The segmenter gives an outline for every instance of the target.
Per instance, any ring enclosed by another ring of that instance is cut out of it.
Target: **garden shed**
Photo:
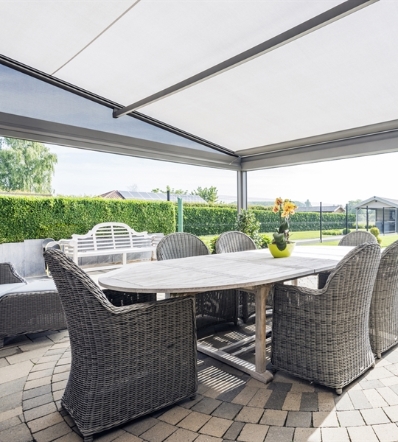
[[[358,225],[358,211],[361,209],[365,209],[367,214],[367,219],[369,218],[368,214],[370,210],[374,211],[375,215],[375,222],[376,226],[380,231],[382,233],[393,233],[398,232],[398,200],[393,199],[389,199],[382,197],[373,196],[373,197],[363,201],[355,207],[357,215],[357,227]]]

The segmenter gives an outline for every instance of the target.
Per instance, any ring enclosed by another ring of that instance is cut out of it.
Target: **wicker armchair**
[[[370,310],[369,325],[370,341],[373,352],[380,358],[381,354],[398,343],[398,240],[383,250],[373,292]]]
[[[229,231],[221,234],[218,238],[215,245],[215,249],[217,254],[222,253],[231,253],[250,250],[255,250],[256,246],[253,240],[249,236],[242,232],[238,231]]]
[[[336,389],[337,394],[342,394],[342,388],[358,377],[374,364],[375,359],[370,345],[369,334],[369,312],[373,288],[380,260],[380,245],[367,243],[357,247],[348,253],[331,273],[323,289],[311,289],[303,287],[278,284],[274,286],[273,336],[271,361],[275,369],[279,369],[304,379]]]
[[[375,236],[369,232],[365,231],[354,231],[347,234],[342,238],[338,244],[340,246],[357,246],[366,243],[377,244],[377,240]],[[331,272],[321,272],[318,276],[318,287],[319,289],[323,288]]]
[[[216,253],[231,253],[251,250],[255,250],[256,246],[253,240],[249,236],[242,232],[238,231],[229,231],[221,234],[215,244]],[[237,294],[239,301],[239,315],[243,320],[245,324],[250,316],[255,313],[255,295],[241,290],[237,290]]]
[[[58,289],[65,312],[69,331],[72,355],[71,369],[68,382],[61,402],[76,423],[86,442],[93,439],[91,435],[117,426],[195,395],[197,388],[196,336],[194,310],[194,298],[190,296],[143,303],[122,307],[113,306],[100,289],[75,263],[59,250],[50,249],[43,254]]]
[[[218,290],[200,293],[195,295],[196,303],[196,308],[197,320],[201,317],[210,317],[221,322],[233,322],[237,325],[238,313],[238,299],[236,290]],[[162,260],[184,258],[193,256],[208,255],[209,251],[204,242],[194,235],[188,233],[177,232],[168,235],[161,239],[156,249],[157,260]],[[197,321],[198,327],[201,326]]]
[[[66,328],[66,322],[62,306],[56,289],[53,281],[40,281],[28,282],[16,272],[11,263],[0,263],[0,348],[4,346],[4,338],[30,333],[35,333],[48,330],[58,330]]]
[[[340,241],[338,245],[341,246],[356,246],[365,243],[377,244],[377,240],[375,236],[369,232],[365,231],[354,231],[345,235]]]

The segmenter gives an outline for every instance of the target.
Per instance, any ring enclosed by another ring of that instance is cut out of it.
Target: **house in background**
[[[157,200],[160,201],[167,201],[167,193],[144,192],[122,191],[118,190],[114,190],[100,195],[98,196],[102,198],[121,199],[143,200],[152,201]],[[177,202],[178,197],[182,198],[183,203],[201,203],[208,204],[203,198],[198,195],[172,194],[170,192],[170,197],[169,201],[173,202]]]
[[[373,197],[363,201],[355,207],[357,215],[357,228],[358,226],[358,210],[365,209],[367,213],[367,220],[368,218],[368,210],[375,210],[375,226],[379,229],[381,233],[393,233],[398,232],[398,200],[384,198],[382,197],[373,196]]]
[[[345,208],[341,205],[327,205],[323,206],[322,204],[322,212],[325,213],[345,213]],[[297,208],[297,212],[320,212],[320,206],[312,206],[308,207],[299,207]]]

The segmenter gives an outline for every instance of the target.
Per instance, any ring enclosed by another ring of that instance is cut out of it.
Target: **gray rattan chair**
[[[92,435],[117,426],[195,395],[197,384],[196,335],[194,309],[194,298],[190,296],[143,303],[122,307],[113,306],[93,280],[60,250],[50,249],[43,254],[58,289],[65,312],[69,331],[72,356],[70,376],[61,403],[74,420],[85,441],[92,440]]]
[[[358,377],[374,364],[375,359],[370,345],[369,334],[369,313],[372,294],[381,254],[379,245],[366,243],[357,247],[348,253],[331,273],[323,289],[312,289],[303,287],[278,284],[274,286],[273,334],[271,360],[275,369],[279,369],[304,379],[336,389],[337,394],[341,394],[342,388]]]
[[[366,243],[377,244],[377,240],[375,236],[369,232],[365,231],[354,231],[347,234],[342,238],[338,244],[340,246],[357,246]],[[329,276],[330,272],[321,272],[318,276],[318,288],[322,288],[325,284]]]
[[[4,338],[30,333],[35,333],[48,330],[58,330],[66,328],[66,323],[64,314],[57,290],[52,280],[28,282],[16,272],[11,263],[0,263],[0,348],[4,346]]]
[[[249,236],[242,232],[238,231],[229,231],[221,234],[217,239],[215,245],[215,250],[217,254],[222,253],[232,253],[251,250],[255,250],[256,246],[253,240]],[[236,290],[239,301],[239,315],[246,324],[249,317],[255,313],[255,298],[254,294],[240,290]]]
[[[196,308],[197,320],[201,317],[210,317],[218,322],[233,322],[237,325],[238,313],[238,299],[236,290],[219,290],[200,293],[196,295]],[[209,254],[209,250],[203,241],[193,234],[182,232],[176,232],[168,235],[161,239],[156,249],[157,260],[176,259]],[[197,321],[198,328],[201,324]],[[204,326],[208,325],[205,321]]]
[[[376,279],[371,302],[369,323],[370,341],[373,352],[380,358],[381,354],[398,343],[398,241],[395,241],[383,251]]]
[[[365,243],[377,244],[377,240],[375,236],[369,232],[365,231],[354,231],[345,235],[340,241],[338,245],[341,246],[356,246]]]

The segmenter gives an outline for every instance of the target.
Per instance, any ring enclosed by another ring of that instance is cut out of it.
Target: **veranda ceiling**
[[[135,128],[128,133],[118,128],[131,124],[131,117],[121,116],[116,120],[110,111],[101,118],[109,118],[107,136],[96,142],[92,126],[85,126],[77,140],[69,134],[80,125],[69,117],[54,119],[51,127],[41,123],[51,120],[51,116],[18,111],[10,93],[0,106],[0,134],[11,134],[10,126],[40,138],[39,132],[47,129],[59,143],[114,152],[189,163],[246,170],[395,151],[398,126],[398,25],[398,2],[386,0],[377,1],[305,0],[280,1],[172,0],[69,1],[63,0],[41,1],[37,0],[11,1],[0,0],[3,36],[0,40],[0,62],[9,66],[10,59],[97,95],[115,103],[115,109],[137,103],[133,110],[194,135],[194,142],[182,144],[170,137],[147,137],[142,131],[134,138]],[[210,77],[151,102],[147,98],[261,44],[269,49],[218,74],[215,68]],[[204,149],[199,138],[210,141]]]

